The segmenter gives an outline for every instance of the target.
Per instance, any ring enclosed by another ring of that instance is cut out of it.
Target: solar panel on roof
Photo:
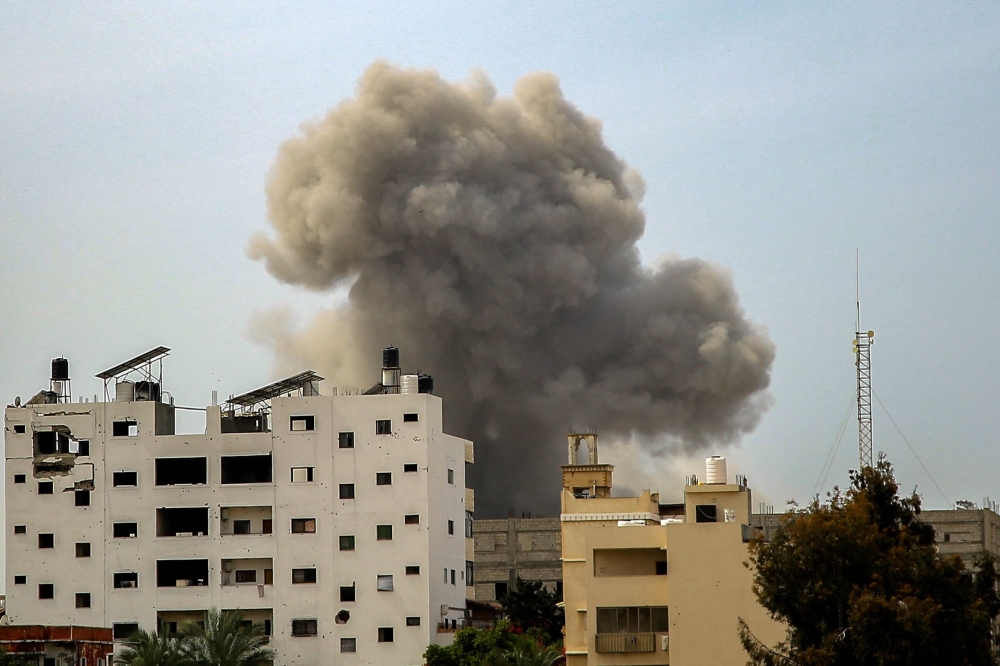
[[[169,348],[160,346],[96,375],[97,378],[106,380],[117,376],[126,372],[139,369],[142,365],[150,363],[166,356],[170,352]]]
[[[313,382],[323,381],[324,378],[319,376],[313,371],[306,371],[229,399],[227,403],[236,406],[247,407],[297,390]]]

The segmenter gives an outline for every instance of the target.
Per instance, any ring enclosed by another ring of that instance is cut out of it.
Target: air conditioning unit
[[[669,635],[662,635],[661,638],[661,651],[669,651]]]

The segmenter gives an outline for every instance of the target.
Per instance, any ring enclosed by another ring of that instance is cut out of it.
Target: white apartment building
[[[106,381],[105,401],[70,402],[65,359],[54,360],[51,390],[5,411],[7,615],[15,625],[111,626],[118,641],[139,627],[171,632],[184,622],[201,620],[206,608],[241,609],[249,620],[264,625],[279,664],[367,664],[383,666],[420,664],[426,644],[450,640],[451,634],[439,631],[463,617],[471,567],[465,524],[472,514],[472,491],[465,489],[465,465],[472,461],[472,443],[442,432],[442,399],[418,389],[417,376],[400,376],[397,350],[386,349],[382,381],[363,395],[318,395],[316,374],[305,373],[207,408],[205,434],[175,435],[173,400],[161,392],[163,347],[97,375]]]

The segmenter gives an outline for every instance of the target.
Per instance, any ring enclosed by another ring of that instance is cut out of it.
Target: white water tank
[[[402,375],[401,382],[401,393],[406,394],[417,394],[419,391],[419,377],[415,374]]]
[[[727,465],[726,458],[721,456],[713,456],[706,459],[706,484],[726,484],[728,479],[727,472]]]
[[[116,402],[131,402],[135,400],[135,384],[130,381],[124,381],[116,383]]]

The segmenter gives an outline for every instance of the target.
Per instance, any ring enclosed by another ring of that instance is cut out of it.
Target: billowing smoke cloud
[[[670,258],[654,269],[642,264],[635,244],[644,232],[643,180],[603,143],[600,122],[583,114],[563,98],[556,76],[543,72],[518,81],[512,97],[500,97],[484,74],[474,73],[463,83],[447,83],[435,71],[403,69],[378,61],[362,75],[355,98],[345,100],[281,147],[267,192],[274,237],[254,236],[248,249],[278,279],[322,291],[349,285],[349,299],[298,330],[269,321],[271,340],[281,357],[313,366],[340,387],[368,386],[378,380],[379,348],[390,343],[400,347],[405,370],[431,372],[445,406],[446,430],[477,442],[477,462],[471,471],[480,515],[504,514],[508,505],[557,512],[560,464],[565,463],[565,434],[569,428],[597,428],[602,438],[638,441],[660,453],[733,442],[756,425],[765,407],[774,347],[764,331],[745,317],[728,271],[700,260]]]

